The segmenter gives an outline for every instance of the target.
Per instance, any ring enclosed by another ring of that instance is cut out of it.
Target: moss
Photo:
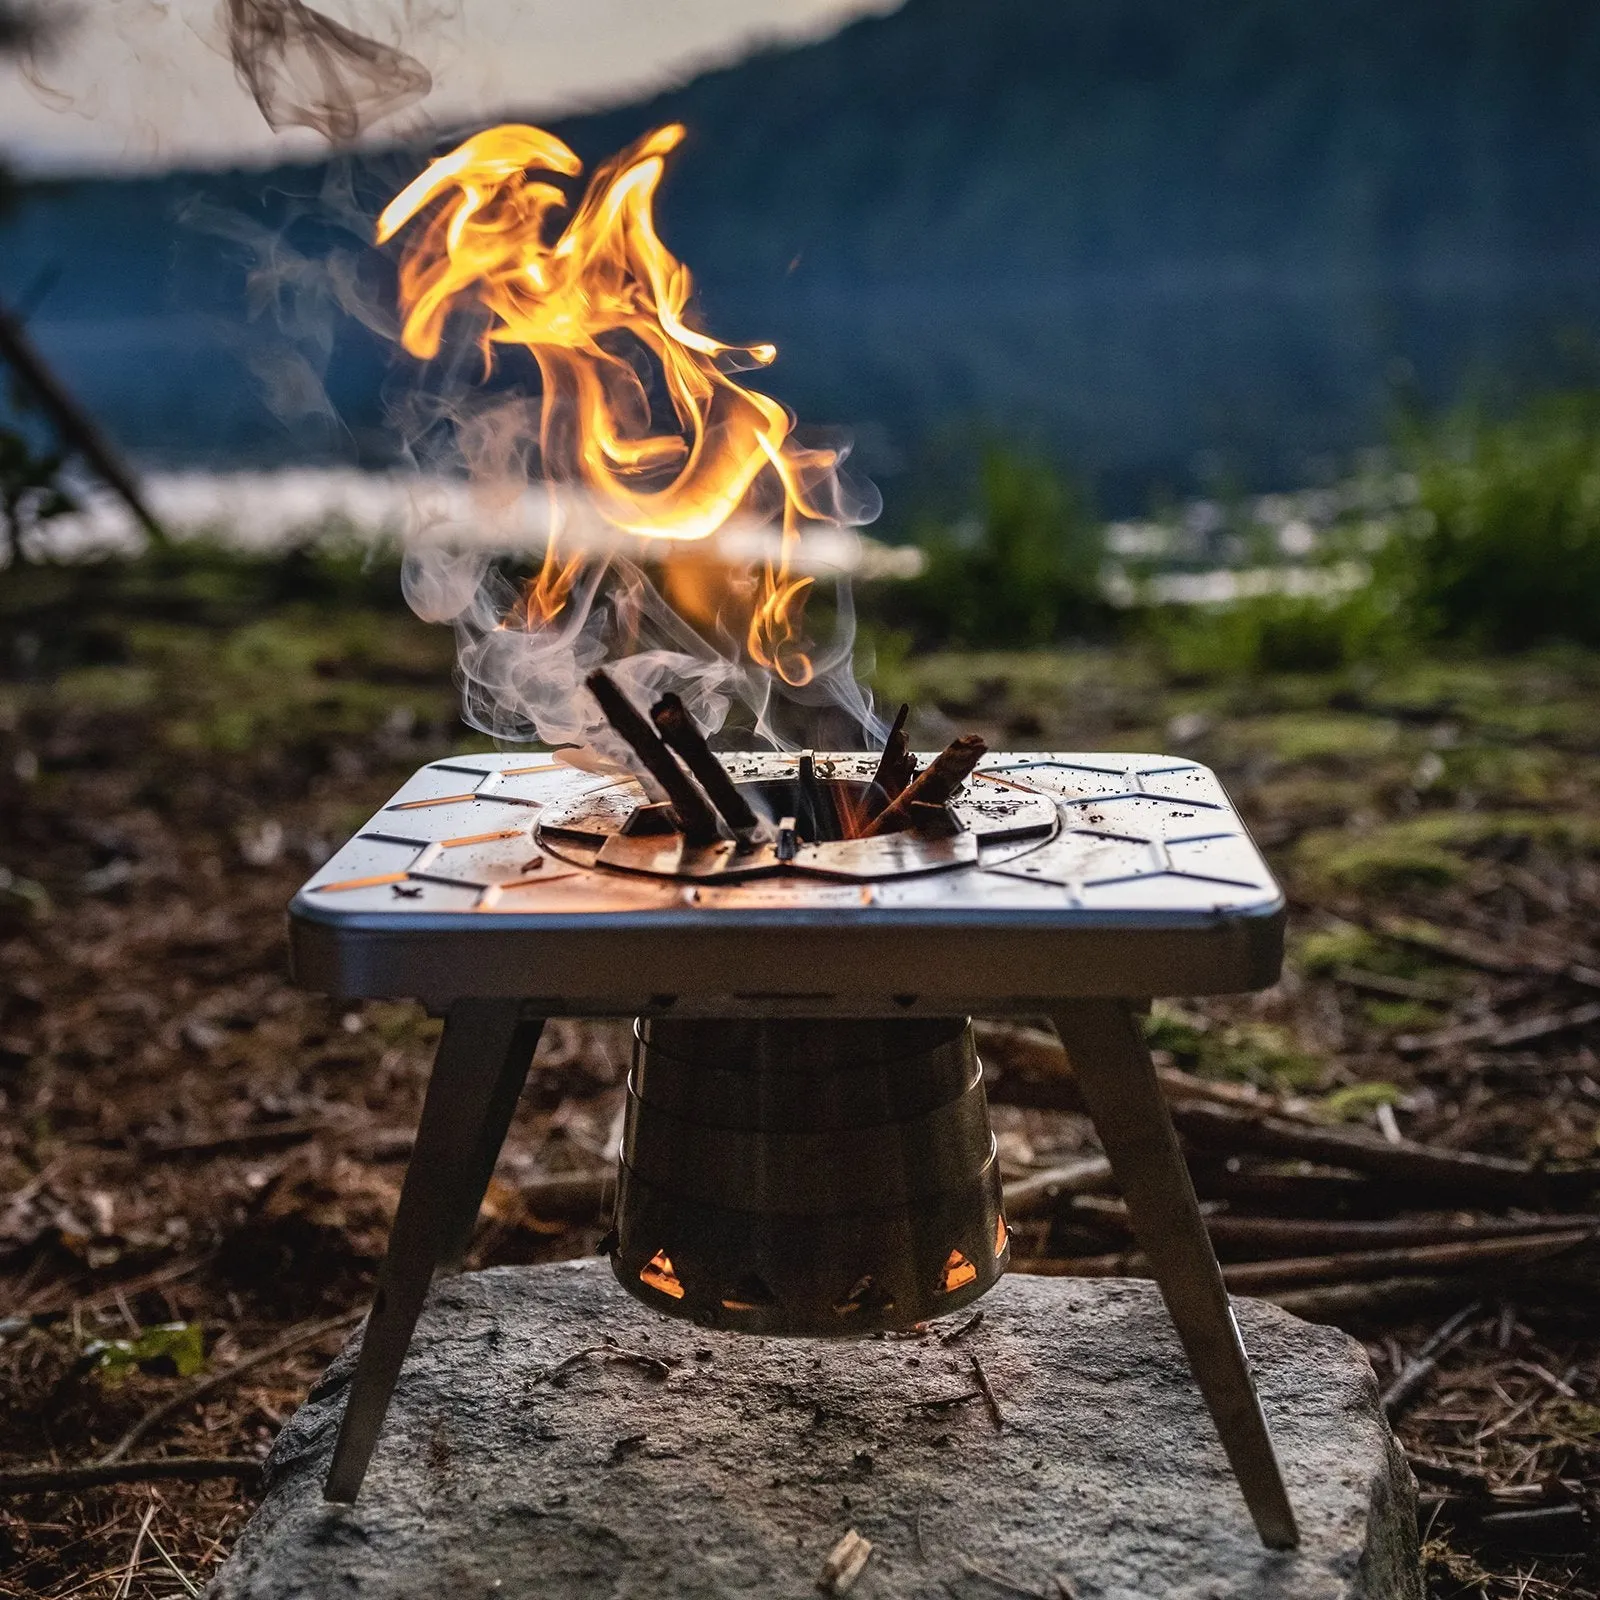
[[[67,705],[89,711],[130,711],[146,709],[155,703],[161,691],[156,673],[146,666],[95,666],[79,668],[62,674],[53,685],[54,698]]]
[[[1397,1032],[1424,1032],[1439,1026],[1444,1015],[1436,1008],[1415,1000],[1365,1000],[1362,1005],[1362,1011],[1367,1020],[1376,1027]]]
[[[1388,718],[1325,712],[1291,712],[1234,724],[1227,729],[1226,743],[1244,752],[1267,754],[1284,763],[1314,763],[1344,767],[1393,755],[1399,742],[1399,728]]]
[[[1430,841],[1418,839],[1397,828],[1386,828],[1364,836],[1330,830],[1311,834],[1301,841],[1294,856],[1298,873],[1313,889],[1385,896],[1416,889],[1450,888],[1467,876],[1467,863],[1458,855]]]
[[[1152,1013],[1146,1029],[1152,1048],[1164,1050],[1189,1070],[1203,1076],[1236,1081],[1246,1081],[1277,1090],[1310,1088],[1322,1080],[1324,1064],[1298,1046],[1288,1031],[1262,1022],[1215,1025],[1175,1013],[1159,1006]]]
[[[1387,895],[1414,889],[1447,888],[1468,878],[1473,858],[1513,860],[1525,857],[1536,848],[1564,858],[1600,853],[1600,818],[1573,812],[1449,812],[1424,815],[1362,831],[1322,830],[1303,837],[1295,851],[1295,866],[1307,887],[1315,891],[1341,890],[1364,894]]]
[[[1348,1121],[1361,1119],[1381,1105],[1393,1105],[1399,1100],[1401,1092],[1396,1085],[1386,1082],[1374,1081],[1347,1085],[1324,1095],[1313,1104],[1312,1109],[1315,1114],[1329,1121]]]
[[[1349,924],[1307,933],[1291,944],[1289,958],[1292,964],[1308,976],[1328,976],[1343,968],[1360,968],[1372,971],[1385,971],[1385,963],[1396,947],[1359,927]]]

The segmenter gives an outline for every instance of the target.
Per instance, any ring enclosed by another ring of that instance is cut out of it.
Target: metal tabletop
[[[991,753],[952,807],[965,830],[953,840],[904,844],[897,874],[885,878],[850,845],[821,846],[748,881],[656,875],[597,863],[600,843],[566,827],[542,836],[542,823],[610,815],[609,833],[644,795],[631,779],[577,769],[549,755],[485,753],[427,764],[301,888],[290,908],[294,973],[302,985],[344,997],[414,996],[439,1009],[462,997],[520,997],[534,1014],[875,1015],[1046,1012],[1060,999],[1203,994],[1261,988],[1275,981],[1281,960],[1285,899],[1221,785],[1210,769],[1176,757],[1100,753]],[[795,755],[725,756],[736,779],[780,778],[795,769]],[[870,777],[873,755],[817,756],[818,768],[841,777]]]

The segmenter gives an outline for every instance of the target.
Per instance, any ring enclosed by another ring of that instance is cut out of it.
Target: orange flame
[[[688,324],[691,276],[657,235],[652,207],[668,155],[685,136],[678,124],[658,128],[597,169],[565,225],[556,224],[570,202],[554,178],[576,178],[582,163],[563,142],[538,127],[503,125],[478,133],[432,164],[384,208],[376,233],[382,244],[425,210],[432,214],[404,252],[400,275],[404,349],[423,360],[438,355],[452,311],[474,306],[489,319],[480,339],[487,374],[499,345],[521,346],[534,357],[542,378],[539,443],[545,481],[580,486],[610,524],[640,536],[680,543],[705,540],[741,509],[783,511],[780,554],[768,563],[742,632],[751,658],[796,685],[809,681],[813,668],[799,641],[808,579],[791,571],[802,523],[832,519],[817,494],[838,466],[838,453],[796,445],[785,408],[737,383],[732,373],[773,362],[774,345],[726,345]],[[557,616],[585,564],[584,555],[559,551],[560,509],[552,496],[552,531],[542,570],[528,588],[520,623],[531,627]],[[657,426],[639,350],[664,389],[675,428]]]

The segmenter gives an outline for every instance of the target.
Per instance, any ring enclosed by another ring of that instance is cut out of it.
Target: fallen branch
[[[1024,1025],[994,1021],[974,1022],[974,1040],[985,1067],[986,1092],[992,1102],[1079,1113],[1085,1109],[1063,1047],[1055,1033]],[[1157,1066],[1158,1077],[1170,1098],[1207,1100],[1239,1109],[1276,1110],[1276,1101],[1252,1086],[1202,1079],[1173,1067]]]
[[[1087,1156],[1006,1183],[1004,1187],[1004,1206],[1007,1217],[1015,1221],[1052,1212],[1060,1198],[1107,1191],[1115,1188],[1109,1163],[1103,1156]]]
[[[1158,1068],[1158,1077],[1171,1106],[1174,1122],[1187,1141],[1199,1147],[1234,1154],[1248,1152],[1313,1162],[1412,1185],[1427,1192],[1511,1204],[1544,1205],[1559,1197],[1578,1198],[1600,1186],[1600,1163],[1586,1162],[1548,1169],[1515,1159],[1438,1148],[1409,1140],[1391,1141],[1360,1129],[1319,1124],[1292,1118],[1245,1090],[1210,1083],[1170,1068]],[[985,1086],[992,1102],[1077,1111],[1083,1108],[1066,1054],[1059,1042],[1040,1030],[984,1023],[978,1038],[989,1060],[1003,1059],[1007,1065]]]
[[[115,1463],[0,1473],[0,1495],[7,1496],[57,1492],[71,1492],[119,1484],[152,1481],[181,1481],[194,1482],[226,1478],[253,1480],[261,1473],[262,1463],[255,1458],[174,1456],[119,1461]]]
[[[1466,1275],[1481,1267],[1505,1268],[1549,1261],[1594,1238],[1596,1229],[1589,1227],[1552,1235],[1541,1234],[1401,1249],[1344,1252],[1330,1255],[1223,1264],[1223,1280],[1231,1292],[1256,1295],[1313,1284],[1346,1284],[1372,1279],[1429,1275]],[[1034,1275],[1084,1277],[1151,1277],[1148,1259],[1139,1251],[1070,1258],[1040,1258],[1012,1263],[1015,1270]]]
[[[1405,1276],[1370,1282],[1325,1285],[1279,1291],[1265,1291],[1259,1296],[1306,1320],[1343,1326],[1415,1312],[1461,1297],[1460,1280],[1441,1276]]]
[[[1438,1148],[1408,1140],[1391,1141],[1359,1129],[1307,1124],[1280,1115],[1245,1113],[1212,1103],[1179,1100],[1172,1105],[1173,1120],[1185,1139],[1201,1147],[1236,1153],[1242,1151],[1301,1159],[1411,1184],[1434,1193],[1467,1196],[1478,1202],[1542,1205],[1559,1196],[1578,1198],[1600,1185],[1600,1163],[1584,1162],[1561,1168],[1542,1168],[1521,1160]]]
[[[1562,955],[1545,954],[1528,947],[1525,941],[1517,945],[1514,953],[1467,934],[1442,929],[1424,921],[1391,914],[1380,914],[1370,920],[1370,927],[1387,938],[1477,969],[1503,976],[1538,975],[1566,980],[1584,987],[1600,987],[1600,972],[1584,964],[1572,962]]]
[[[592,1221],[601,1210],[616,1179],[615,1168],[607,1168],[599,1171],[548,1175],[516,1184],[516,1191],[525,1212],[537,1218],[570,1221]]]
[[[1515,1048],[1562,1033],[1589,1026],[1600,1021],[1600,1002],[1590,1002],[1559,1012],[1544,1013],[1509,1024],[1497,1018],[1421,1034],[1397,1036],[1394,1047],[1403,1054],[1432,1053],[1465,1045],[1481,1043],[1497,1049]]]
[[[365,1314],[363,1309],[292,1328],[277,1339],[242,1357],[228,1367],[196,1381],[144,1414],[101,1456],[99,1466],[110,1466],[123,1459],[132,1447],[154,1428],[195,1402],[219,1390],[249,1371],[332,1332],[351,1326]]]
[[[1478,1218],[1470,1219],[1411,1216],[1385,1219],[1299,1218],[1221,1214],[1205,1218],[1207,1230],[1219,1252],[1247,1252],[1250,1260],[1327,1253],[1438,1245],[1571,1232],[1575,1230],[1600,1230],[1600,1216],[1569,1215],[1529,1218]],[[1131,1238],[1131,1223],[1122,1201],[1092,1194],[1074,1200],[1067,1217]]]
[[[59,1283],[44,1286],[13,1312],[15,1316],[43,1319],[66,1314],[75,1308],[81,1311],[98,1310],[115,1303],[119,1295],[127,1298],[180,1281],[207,1266],[214,1257],[214,1251],[159,1267],[134,1277],[109,1284],[85,1284],[83,1274],[63,1291]],[[93,1292],[76,1293],[78,1285]]]
[[[1333,973],[1334,981],[1342,986],[1362,992],[1427,1003],[1448,1003],[1455,997],[1452,991],[1442,986],[1390,975],[1376,973],[1352,966],[1342,966]]]
[[[1309,1163],[1294,1162],[1250,1167],[1217,1152],[1189,1152],[1188,1164],[1197,1193],[1203,1198],[1241,1201],[1293,1216],[1322,1217],[1344,1213],[1376,1215],[1392,1212],[1414,1197],[1420,1205],[1434,1197],[1416,1196],[1403,1186],[1392,1183],[1380,1184],[1365,1176],[1343,1170],[1311,1167]]]
[[[1314,1283],[1347,1282],[1404,1275],[1467,1274],[1478,1268],[1523,1265],[1556,1257],[1594,1238],[1596,1229],[1588,1227],[1558,1234],[1534,1235],[1398,1249],[1363,1251],[1261,1262],[1230,1263],[1221,1269],[1229,1291],[1247,1294]]]

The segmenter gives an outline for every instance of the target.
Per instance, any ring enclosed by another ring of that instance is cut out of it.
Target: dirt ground
[[[0,1474],[162,1459],[175,1477],[0,1495],[0,1595],[95,1599],[197,1593],[252,1507],[251,1469],[364,1307],[399,1184],[438,1026],[409,1003],[338,1005],[290,986],[283,908],[299,881],[421,761],[483,744],[455,721],[448,635],[397,613],[384,574],[244,571],[218,559],[167,570],[0,574]],[[1217,766],[1291,889],[1294,935],[1285,979],[1267,995],[1159,1007],[1151,1026],[1164,1063],[1297,1123],[1524,1160],[1561,1180],[1548,1194],[1483,1206],[1258,1154],[1215,1170],[1258,1174],[1258,1186],[1202,1187],[1218,1216],[1292,1215],[1313,1220],[1521,1217],[1558,1210],[1592,1230],[1600,1103],[1600,662],[1584,657],[1420,663],[1387,674],[1236,683],[1176,682],[1133,646],[1108,652],[916,659],[884,670],[881,692],[914,701],[919,744],[971,727],[1009,748],[1174,749]],[[1405,1261],[1324,1268],[1312,1282],[1357,1288],[1325,1312],[1364,1339],[1384,1385],[1446,1321],[1466,1312],[1437,1365],[1397,1407],[1397,1429],[1419,1472],[1433,1595],[1600,1596],[1600,1276],[1586,1239],[1553,1257]],[[537,1175],[600,1170],[612,1148],[627,1054],[626,1026],[557,1023],[546,1033],[473,1248],[472,1264],[548,1260],[594,1250],[605,1219],[538,1215],[523,1197]],[[1018,1229],[1019,1260],[1100,1262],[1122,1249],[1114,1204],[1089,1196]],[[1000,1103],[994,1117],[1012,1179],[1094,1149],[1087,1123],[1070,1112]],[[1226,1251],[1238,1262],[1284,1254],[1257,1246]]]

